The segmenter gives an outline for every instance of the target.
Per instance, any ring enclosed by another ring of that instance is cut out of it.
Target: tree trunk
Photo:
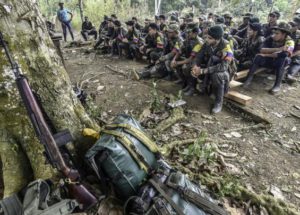
[[[79,7],[82,24],[84,21],[83,8],[83,0],[79,0]]]
[[[30,86],[38,95],[41,103],[57,131],[69,128],[75,140],[79,137],[83,127],[90,127],[95,129],[99,128],[88,116],[73,92],[71,83],[67,73],[62,65],[61,59],[56,53],[52,42],[49,36],[44,22],[35,0],[12,0],[8,1],[0,0],[0,29],[8,43],[14,58],[19,64],[23,72],[28,78]],[[56,174],[49,164],[46,164],[43,154],[44,149],[37,139],[17,90],[10,66],[3,52],[0,52],[0,155],[3,167],[4,195],[5,196],[17,191],[31,180],[35,178],[45,178],[54,177]],[[75,142],[73,146],[80,151],[81,146]]]

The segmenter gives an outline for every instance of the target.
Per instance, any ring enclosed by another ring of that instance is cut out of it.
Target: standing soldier
[[[205,75],[204,81],[204,85],[206,88],[211,81],[214,94],[215,94],[215,102],[211,113],[219,113],[222,109],[224,93],[227,93],[229,85],[229,65],[233,59],[233,53],[228,42],[223,39],[223,30],[221,26],[214,26],[208,29],[208,36],[206,37],[206,41],[201,50],[197,56],[196,65],[193,67],[192,74],[194,77],[198,77],[201,75]],[[202,65],[206,65],[206,68],[203,68]]]
[[[64,40],[66,43],[67,39],[67,29],[68,29],[73,41],[74,41],[74,37],[71,25],[71,22],[73,18],[73,15],[68,9],[64,8],[64,4],[65,3],[61,2],[59,4],[60,9],[58,10],[57,15],[58,18],[61,23],[63,31]],[[70,15],[70,19],[68,15],[68,13]]]
[[[287,65],[288,59],[292,54],[294,49],[294,42],[289,36],[291,27],[288,23],[282,22],[277,26],[273,27],[274,32],[272,36],[267,38],[266,39],[260,52],[255,58],[253,64],[250,69],[248,75],[246,82],[244,83],[244,87],[248,87],[252,80],[255,72],[258,68],[263,67],[271,68],[275,70],[276,77],[275,82],[273,86],[269,92],[273,94],[280,92],[281,83],[284,73],[284,67]]]
[[[264,24],[263,25],[263,33],[265,38],[269,37],[270,35],[271,37],[272,31],[273,30],[276,25],[277,27],[277,21],[280,17],[280,13],[277,11],[273,11],[275,12],[271,12],[268,17],[268,23]]]

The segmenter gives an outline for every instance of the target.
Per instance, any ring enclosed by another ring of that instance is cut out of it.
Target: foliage
[[[152,98],[151,105],[151,110],[154,112],[159,111],[161,108],[161,104],[160,97],[157,91],[157,84],[158,83],[154,82],[152,83],[153,87],[151,91],[151,100]]]

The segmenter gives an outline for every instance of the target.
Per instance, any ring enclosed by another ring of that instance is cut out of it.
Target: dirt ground
[[[235,169],[233,173],[242,184],[258,193],[268,193],[271,186],[279,189],[279,193],[274,196],[283,198],[287,202],[294,203],[300,212],[300,137],[299,133],[300,127],[300,114],[299,85],[291,86],[283,84],[282,92],[275,96],[268,94],[267,90],[271,87],[275,76],[263,73],[256,76],[250,90],[240,88],[234,89],[240,92],[252,97],[254,101],[249,105],[243,107],[227,101],[222,113],[214,116],[209,115],[212,101],[209,97],[203,96],[182,97],[187,103],[184,107],[187,118],[161,134],[156,140],[162,144],[170,141],[196,138],[200,131],[206,131],[209,138],[216,140],[223,152],[237,154],[233,158],[225,159],[227,163],[234,165]],[[138,117],[149,105],[153,98],[153,80],[141,81],[135,81],[131,79],[130,74],[132,70],[141,70],[146,64],[124,59],[112,59],[107,56],[97,54],[87,47],[82,48],[64,49],[66,67],[73,84],[82,79],[92,78],[82,85],[86,92],[95,96],[95,103],[101,116],[109,121],[120,113],[126,113]],[[180,87],[172,82],[161,80],[157,82],[157,89],[160,95],[171,93],[177,95]],[[271,123],[269,129],[250,127],[265,122]],[[125,75],[112,71],[109,67],[124,73]],[[187,127],[190,132],[183,132]]]

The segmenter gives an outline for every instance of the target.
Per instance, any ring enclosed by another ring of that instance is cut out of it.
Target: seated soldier
[[[114,33],[113,38],[111,42],[112,48],[112,55],[114,55],[120,57],[121,57],[122,54],[120,44],[122,44],[124,38],[125,39],[127,32],[122,26],[121,22],[119,20],[115,20],[114,23]]]
[[[229,66],[233,59],[233,53],[228,42],[223,39],[223,30],[221,26],[214,26],[208,29],[208,35],[205,42],[197,56],[196,63],[192,70],[192,74],[195,78],[201,75],[205,75],[203,84],[202,89],[209,87],[210,83],[211,83],[213,91],[215,95],[215,102],[211,113],[219,113],[222,109],[223,101],[223,97],[225,93],[227,93],[229,85]]]
[[[155,23],[150,23],[149,26],[148,31],[149,31],[148,35],[145,38],[145,44],[140,47],[139,50],[143,55],[146,55],[150,63],[149,68],[153,66],[158,59],[162,56],[164,48],[164,38],[162,33],[158,32],[159,28]]]
[[[277,21],[280,17],[280,13],[277,11],[273,11],[275,12],[271,12],[268,17],[268,23],[264,24],[263,23],[262,29],[263,27],[263,34],[265,38],[266,38],[272,35],[272,32],[274,28],[277,24]]]
[[[151,22],[151,20],[147,18],[146,18],[144,22],[144,26],[141,30],[141,37],[145,38],[144,37],[149,33],[149,25]]]
[[[224,14],[225,24],[229,29],[233,28],[234,26],[234,22],[232,21],[233,17],[231,14],[231,13],[228,12]]]
[[[103,30],[105,29],[102,30],[100,36],[99,34],[99,38],[94,47],[94,49],[97,49],[104,41],[106,45],[109,46],[109,42],[112,38],[114,34],[114,24],[111,18],[108,18],[107,21],[107,31]]]
[[[188,24],[186,32],[187,32],[187,39],[184,41],[179,53],[177,53],[175,57],[171,63],[171,68],[176,70],[176,74],[178,77],[178,81],[177,79],[176,83],[181,83],[186,96],[190,96],[193,95],[196,90],[196,83],[197,85],[196,79],[192,77],[190,72],[193,66],[195,58],[199,51],[200,51],[203,44],[203,40],[200,38],[198,36],[200,30],[197,25],[198,24],[193,23],[189,23],[191,24]]]
[[[143,71],[139,74],[137,75],[140,77],[137,77],[138,79],[143,78],[162,78],[166,77],[167,79],[171,79],[173,74],[173,71],[171,67],[171,62],[175,56],[179,51],[182,43],[181,39],[179,36],[179,26],[175,24],[169,26],[167,30],[168,38],[168,43],[164,51],[164,55],[159,58],[156,62],[155,65],[150,68]]]
[[[134,22],[134,28],[139,31],[143,30],[142,29],[142,27],[138,22],[138,21],[136,17],[132,17],[132,21]]]
[[[199,23],[199,28],[202,32],[203,30],[204,22],[206,21],[206,17],[203,15],[202,15],[198,17]]]
[[[159,31],[163,33],[166,31],[167,27],[166,20],[166,16],[164,15],[160,15],[159,18],[160,20]]]
[[[247,13],[243,15],[243,21],[241,25],[239,25],[237,29],[231,31],[231,34],[234,35],[235,39],[237,36],[238,38],[242,38],[242,39],[247,37],[247,28],[250,20],[253,16],[253,14],[249,13]]]
[[[122,41],[119,46],[120,46],[121,51],[121,53],[123,49],[127,53],[127,57],[130,59],[136,59],[137,56],[139,38],[139,34],[135,28],[135,23],[132,21],[128,21],[125,23],[127,26],[127,33]]]
[[[235,51],[235,55],[237,60],[239,61],[238,68],[239,72],[241,70],[249,69],[253,63],[255,56],[259,53],[262,46],[264,40],[261,29],[262,27],[260,23],[249,23],[248,28],[247,38],[243,40],[241,44],[241,48]]]
[[[284,74],[285,68],[284,68],[287,64],[289,58],[293,52],[294,48],[294,41],[288,36],[290,32],[291,27],[288,23],[282,22],[277,26],[273,28],[274,32],[272,36],[267,38],[264,42],[261,50],[259,54],[258,53],[254,59],[253,65],[250,68],[246,82],[244,83],[244,87],[248,87],[253,79],[255,71],[261,67],[265,67],[270,68],[275,70],[276,77],[275,82],[273,86],[269,92],[273,94],[278,93],[280,90],[281,82]]]
[[[205,21],[204,23],[203,21],[203,29],[200,35],[200,37],[204,39],[205,41],[206,36],[207,36],[209,28],[213,26],[214,26],[214,22],[209,21]]]
[[[294,83],[296,80],[295,76],[300,72],[300,16],[298,16],[294,18],[292,22],[290,22],[290,23],[292,27],[291,33],[291,37],[295,42],[295,48],[293,53],[291,57],[291,63],[288,70],[286,78],[289,83]]]
[[[94,39],[97,40],[97,32],[95,28],[89,20],[87,16],[85,16],[85,20],[82,24],[82,29],[81,33],[85,41],[87,41],[89,35],[94,35]]]
[[[98,30],[99,34],[100,35],[101,35],[103,31],[107,31],[108,29],[108,19],[109,19],[107,15],[104,15],[104,19],[101,23],[99,27],[99,32]]]

